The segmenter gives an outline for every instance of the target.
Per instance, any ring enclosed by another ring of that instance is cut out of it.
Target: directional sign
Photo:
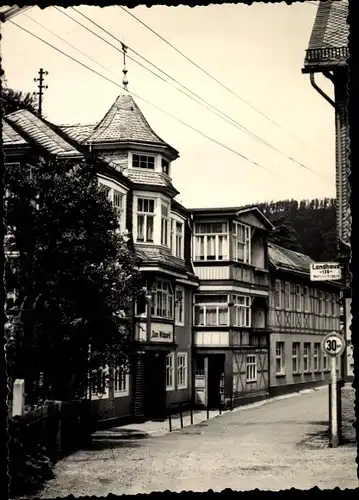
[[[330,356],[338,357],[344,352],[345,346],[345,340],[342,336],[335,332],[331,332],[324,337],[322,341],[322,349],[324,353]]]
[[[320,263],[310,263],[310,277],[311,281],[323,281],[340,280],[342,275],[341,271],[341,267],[339,263],[331,262],[324,262]]]

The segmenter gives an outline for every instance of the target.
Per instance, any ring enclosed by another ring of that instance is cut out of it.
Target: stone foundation
[[[346,383],[341,389],[341,437],[343,442],[356,442],[356,431],[353,425],[355,421],[355,391],[350,383]]]

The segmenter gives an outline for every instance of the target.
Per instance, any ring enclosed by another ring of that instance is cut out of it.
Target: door
[[[146,355],[145,366],[145,392],[144,396],[145,404],[145,417],[151,419],[159,419],[161,420],[166,418],[166,397],[165,374],[165,354],[161,352],[157,353],[148,352]]]
[[[224,354],[216,354],[208,356],[208,405],[210,408],[217,409],[221,405],[223,397],[224,381],[224,364],[225,358]]]

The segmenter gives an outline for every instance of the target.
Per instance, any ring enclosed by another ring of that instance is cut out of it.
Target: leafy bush
[[[9,464],[8,471],[10,478],[10,497],[14,497],[29,494],[37,490],[45,481],[54,477],[52,471],[53,464],[47,454],[46,449],[37,442],[39,436],[37,434],[31,426],[26,424],[19,418],[14,417],[8,420],[9,440],[8,444],[9,456]]]

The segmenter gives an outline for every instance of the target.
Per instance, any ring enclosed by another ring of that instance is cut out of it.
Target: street
[[[328,393],[327,388],[272,401],[259,406],[236,410],[200,424],[164,436],[139,440],[125,440],[109,443],[101,442],[93,443],[91,449],[80,451],[58,463],[55,468],[55,479],[48,482],[38,497],[47,498],[72,494],[76,496],[84,495],[133,494],[168,490],[179,492],[184,490],[201,491],[213,490],[220,491],[226,488],[237,490],[266,489],[272,491],[290,488],[307,489],[317,486],[321,488],[356,488],[358,484],[356,469],[356,446],[343,446],[333,449],[328,447],[327,429],[328,407]]]

